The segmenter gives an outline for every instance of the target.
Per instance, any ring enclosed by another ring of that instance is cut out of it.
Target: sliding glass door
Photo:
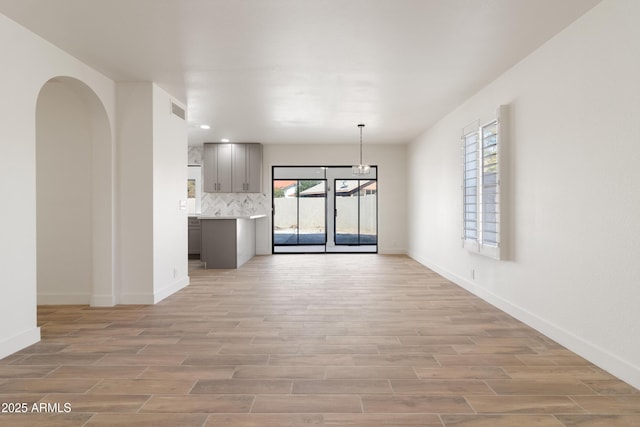
[[[351,167],[308,167],[278,166],[272,168],[273,179],[272,198],[273,205],[272,230],[273,253],[364,252],[377,252],[377,167],[372,167],[371,173],[367,176],[354,178]]]

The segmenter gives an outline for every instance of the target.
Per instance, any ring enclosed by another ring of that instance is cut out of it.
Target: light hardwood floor
[[[640,392],[405,256],[372,255],[280,255],[255,258],[238,270],[193,270],[189,287],[154,306],[121,306],[113,308],[90,308],[86,306],[40,306],[38,315],[43,341],[0,361],[0,401],[6,410],[9,403],[26,403],[31,412],[33,402],[71,405],[68,414],[0,414],[1,426],[321,426],[507,426],[530,427],[640,426]]]

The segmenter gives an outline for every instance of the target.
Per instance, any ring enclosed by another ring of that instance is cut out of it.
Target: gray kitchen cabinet
[[[244,217],[224,217],[218,216],[210,217],[204,216],[200,217],[202,236],[201,260],[205,269],[234,269],[239,267],[256,255],[256,220],[266,215],[257,215]]]
[[[191,215],[188,219],[188,255],[199,255],[201,251],[201,225],[200,220],[196,217],[191,217]]]
[[[233,192],[242,193],[258,193],[262,191],[262,145],[258,143],[244,143],[240,144],[233,144],[232,156],[233,160],[233,175],[232,184]]]
[[[227,193],[232,192],[232,144],[205,143],[203,153],[203,188],[204,192],[213,193]]]

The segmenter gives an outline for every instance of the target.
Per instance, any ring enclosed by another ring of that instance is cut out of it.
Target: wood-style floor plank
[[[579,427],[640,425],[640,392],[407,257],[366,254],[282,255],[256,257],[237,270],[204,270],[191,263],[191,285],[154,306],[139,305],[98,308],[83,306],[44,306],[37,309],[42,341],[0,361],[0,403],[26,403],[27,413],[0,413],[0,425],[15,426],[248,426],[396,426],[459,427],[468,426]],[[48,413],[33,413],[33,404]],[[70,412],[59,411],[68,403]]]

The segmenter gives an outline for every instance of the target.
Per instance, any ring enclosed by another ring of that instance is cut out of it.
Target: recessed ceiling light
[[[220,142],[226,143],[230,142],[230,140],[226,138],[224,138],[220,140],[222,141]]]
[[[199,126],[201,127],[199,128],[206,130],[210,129],[210,126],[205,124],[203,124]]]

